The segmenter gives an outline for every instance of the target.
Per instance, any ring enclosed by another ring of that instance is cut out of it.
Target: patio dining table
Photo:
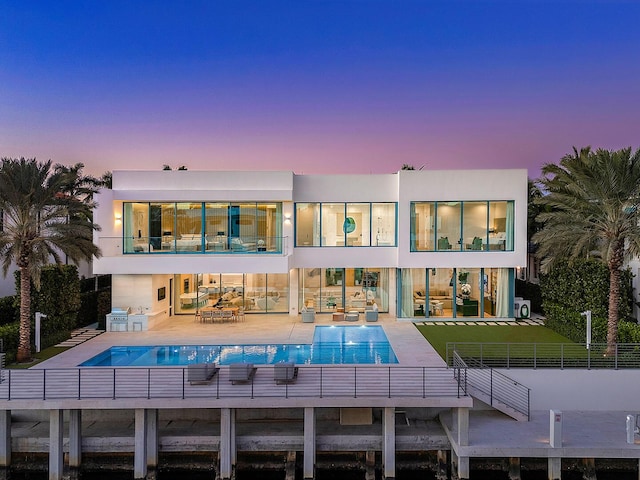
[[[239,307],[225,307],[221,308],[213,307],[203,307],[200,311],[200,316],[201,322],[205,323],[209,322],[214,323],[217,321],[223,322],[228,320],[232,321],[236,321],[238,317]]]

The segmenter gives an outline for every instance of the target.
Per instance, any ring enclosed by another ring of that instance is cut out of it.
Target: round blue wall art
[[[346,217],[343,224],[343,231],[348,234],[354,231],[356,227],[356,223],[354,219],[351,217]]]

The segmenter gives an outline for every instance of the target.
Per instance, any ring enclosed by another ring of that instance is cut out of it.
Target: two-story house
[[[94,262],[94,274],[113,274],[113,307],[127,307],[146,318],[135,327],[144,330],[158,320],[176,315],[192,315],[205,304],[230,304],[243,309],[247,315],[276,313],[297,316],[303,309],[314,308],[317,314],[374,308],[399,318],[422,319],[430,317],[455,318],[513,317],[514,285],[517,269],[526,265],[527,170],[401,171],[394,174],[364,175],[297,175],[292,172],[152,171],[113,171],[113,188],[100,193],[94,219],[103,229],[94,236],[104,255]]]

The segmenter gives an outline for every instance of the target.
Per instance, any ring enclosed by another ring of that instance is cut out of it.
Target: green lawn
[[[71,347],[59,347],[53,346],[38,352],[33,352],[33,361],[29,363],[14,363],[7,366],[7,368],[12,369],[27,369],[41,362],[59,354],[69,349]]]
[[[534,326],[500,325],[496,326],[476,325],[417,325],[418,329],[444,360],[446,356],[446,342],[469,342],[492,343],[558,343],[574,344],[571,340],[543,326]]]

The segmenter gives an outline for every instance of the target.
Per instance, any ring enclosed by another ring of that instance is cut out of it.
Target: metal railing
[[[100,367],[55,369],[3,370],[4,380],[0,385],[0,400],[118,399],[199,398],[221,399],[238,398],[299,398],[304,397],[327,398],[349,397],[354,398],[375,397],[398,398],[459,397],[466,396],[465,373],[460,366],[454,370],[444,367],[410,367],[373,365],[369,366],[300,366],[296,382],[279,386],[274,380],[274,367],[267,365],[257,367],[256,375],[247,384],[233,384],[230,380],[228,367],[222,366],[217,374],[206,384],[191,384],[188,379],[188,368],[104,368]]]
[[[570,368],[593,369],[599,368],[622,369],[633,369],[640,368],[640,344],[616,344],[613,352],[609,352],[606,344],[599,344],[591,343],[588,349],[586,344],[556,343],[489,343],[467,342],[447,342],[447,365],[453,365],[453,352],[457,352],[463,360],[472,359],[477,359],[482,365],[497,368]]]
[[[481,394],[489,405],[498,408],[505,406],[523,415],[530,420],[530,389],[516,381],[493,369],[484,365],[476,359],[463,359],[454,351],[452,355],[452,363],[457,376],[464,374],[464,378],[457,377],[459,382],[463,382],[477,392]]]
[[[134,254],[214,254],[218,255],[251,254],[284,255],[288,250],[288,236],[261,236],[236,238],[228,237],[218,238],[205,236],[204,239],[200,236],[181,239],[158,237],[108,237],[100,236],[98,240],[98,246],[102,249],[103,256],[110,257]]]

